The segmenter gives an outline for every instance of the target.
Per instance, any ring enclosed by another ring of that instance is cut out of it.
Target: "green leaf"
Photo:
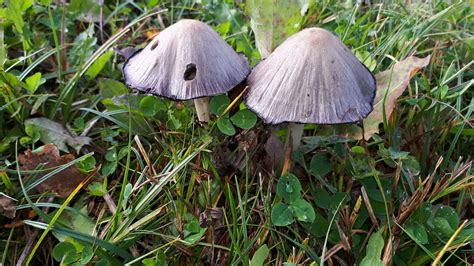
[[[94,255],[94,251],[92,247],[93,246],[85,246],[82,251],[81,254],[80,262],[83,266],[84,265],[90,262]]]
[[[251,19],[251,23],[250,24],[254,33],[256,45],[262,56],[262,58],[265,58],[270,54],[272,50],[289,36],[298,31],[302,25],[302,20],[311,2],[315,0],[247,0],[248,13]]]
[[[431,220],[430,219],[430,224],[431,224],[435,232],[436,233],[446,238],[448,238],[453,234],[456,229],[457,228],[452,228],[448,221],[448,220],[445,219],[441,217],[436,217]]]
[[[200,228],[201,229],[199,221],[196,219],[192,219],[192,220],[185,224],[184,227],[185,230],[192,233],[196,233],[200,232]]]
[[[370,53],[368,51],[362,50],[358,50],[355,52],[355,56],[371,71],[373,71],[375,68],[377,64],[377,61],[372,58]]]
[[[165,103],[160,99],[158,97],[152,96],[144,96],[140,101],[140,108],[141,110],[145,116],[153,116],[160,111],[164,111],[167,110]]]
[[[28,89],[33,95],[38,88],[38,87],[46,82],[46,80],[42,78],[42,76],[41,72],[38,72],[33,75],[28,77],[25,81]]]
[[[303,199],[298,199],[290,205],[294,208],[294,215],[297,220],[300,221],[308,223],[312,223],[315,219],[315,212],[313,208],[310,203]]]
[[[217,122],[217,126],[220,131],[225,134],[229,136],[232,136],[236,134],[236,131],[230,120],[231,119],[229,119],[225,117],[221,117]]]
[[[422,225],[426,224],[426,223],[431,216],[432,214],[432,205],[428,202],[424,202],[413,214],[410,218],[410,221],[417,222]]]
[[[456,230],[459,225],[460,221],[460,219],[455,209],[449,206],[446,206],[442,205],[436,210],[435,217],[439,217],[445,219],[453,230],[453,231]]]
[[[287,204],[280,202],[273,207],[271,213],[271,217],[272,223],[276,226],[286,226],[292,223],[293,221],[293,211]]]
[[[337,209],[337,208],[340,203],[343,207],[344,204],[344,201],[346,201],[350,198],[347,193],[341,192],[336,192],[331,198],[329,203],[329,207],[334,210]]]
[[[99,86],[100,94],[102,98],[112,98],[115,96],[120,96],[128,93],[129,91],[127,87],[121,82],[111,79],[105,79],[105,78],[99,80]]]
[[[365,149],[361,146],[353,146],[351,149],[351,151],[357,154],[365,154]]]
[[[332,169],[331,164],[327,156],[322,154],[318,154],[314,156],[313,157],[310,163],[310,173],[315,176],[323,177],[329,173],[330,173]]]
[[[72,147],[76,150],[77,154],[83,146],[90,144],[90,138],[86,137],[77,136],[73,136],[60,124],[46,118],[33,118],[25,121],[25,130],[30,137],[34,137],[34,134],[39,133],[41,141],[46,144],[52,143],[59,149],[65,152],[68,152],[67,144]]]
[[[230,100],[227,95],[223,94],[212,97],[210,103],[210,107],[211,113],[212,113],[217,116],[221,115],[230,103]]]
[[[117,166],[117,161],[113,161],[115,162],[108,162],[103,165],[101,169],[101,173],[103,176],[107,176],[110,175],[116,171],[118,164]]]
[[[298,179],[295,175],[289,173],[284,176],[280,177],[277,184],[277,195],[284,200],[284,202],[288,203],[292,203],[301,198],[301,185]]]
[[[328,192],[323,188],[319,188],[315,190],[314,195],[315,199],[314,200],[317,206],[323,209],[328,209],[330,205],[330,200],[331,198]]]
[[[128,183],[125,188],[124,191],[122,205],[123,210],[126,210],[127,203],[130,196],[133,188],[132,184]]]
[[[384,245],[384,240],[382,236],[383,229],[380,229],[377,233],[373,233],[368,242],[368,244],[366,248],[366,255],[362,260],[360,264],[362,266],[382,266],[384,265],[381,259],[380,260],[381,255]]]
[[[200,231],[198,233],[194,234],[191,235],[182,240],[183,243],[190,246],[191,245],[193,245],[201,239],[206,232],[207,230],[207,228],[200,228]]]
[[[310,233],[314,236],[320,238],[318,237],[323,237],[326,235],[329,225],[329,223],[327,219],[320,214],[319,213],[315,213],[315,218],[310,228]]]
[[[267,245],[265,244],[264,244],[256,250],[250,262],[250,266],[263,266],[266,258],[268,257],[269,253],[269,249]]]
[[[97,58],[95,62],[88,68],[85,74],[86,77],[90,80],[94,79],[100,72],[104,67],[105,65],[113,55],[115,53],[111,50],[106,52]]]
[[[84,173],[88,173],[94,170],[96,163],[96,159],[92,156],[86,156],[77,163],[77,166],[80,171]]]
[[[93,196],[103,196],[107,192],[103,187],[102,183],[97,182],[93,182],[95,183],[92,183],[88,186],[89,194]]]
[[[230,118],[233,124],[240,128],[245,129],[249,129],[253,127],[256,123],[257,122],[257,118],[255,114],[249,110],[248,109],[244,109],[239,111],[234,115]]]
[[[76,252],[74,245],[68,242],[61,242],[56,245],[53,249],[53,256],[56,261],[60,262],[63,260],[64,263],[70,263],[74,261],[75,260]]]
[[[418,243],[423,244],[423,245],[428,243],[428,235],[426,231],[425,227],[417,222],[408,222],[405,228],[409,235],[415,239]]]

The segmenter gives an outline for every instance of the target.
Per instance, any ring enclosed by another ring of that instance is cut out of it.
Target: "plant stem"
[[[209,107],[210,97],[201,97],[203,98],[198,98],[194,99],[194,102],[198,118],[199,121],[202,122],[209,122],[210,118],[210,114]]]
[[[289,123],[288,125],[288,129],[287,134],[285,145],[285,149],[287,149],[291,142],[291,151],[295,151],[299,148],[302,137],[303,136],[304,124],[293,123]]]

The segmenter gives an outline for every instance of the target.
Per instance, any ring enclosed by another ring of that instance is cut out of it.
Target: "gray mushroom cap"
[[[174,99],[185,100],[225,93],[243,81],[249,73],[249,66],[246,58],[238,54],[208,25],[199,21],[187,19],[183,19],[167,28],[155,37],[146,47],[129,58],[123,66],[123,73],[126,84],[132,88],[152,94]]]
[[[248,88],[245,97],[246,106],[259,115],[266,123],[275,124],[286,122],[323,124],[337,124],[354,122],[366,117],[372,110],[376,87],[374,76],[350,51],[338,38],[328,31],[320,28],[308,28],[293,35],[279,46],[275,50],[267,59],[258,64],[247,78]]]

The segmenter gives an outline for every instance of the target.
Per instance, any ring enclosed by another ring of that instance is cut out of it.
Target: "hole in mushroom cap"
[[[159,42],[157,39],[156,42],[152,44],[151,48],[149,49],[152,51],[158,46]]]
[[[189,80],[193,80],[195,78],[197,70],[196,65],[192,63],[190,63],[186,65],[186,68],[184,74],[184,80],[189,81]]]

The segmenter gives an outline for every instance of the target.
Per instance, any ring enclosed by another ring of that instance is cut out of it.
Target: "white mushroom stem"
[[[286,149],[291,143],[291,147],[292,151],[296,151],[299,148],[302,137],[303,136],[304,124],[293,123],[289,123],[288,128],[286,142]]]
[[[202,122],[209,122],[210,118],[210,111],[209,109],[210,97],[201,97],[203,98],[198,98],[194,99],[194,103],[199,121]]]

